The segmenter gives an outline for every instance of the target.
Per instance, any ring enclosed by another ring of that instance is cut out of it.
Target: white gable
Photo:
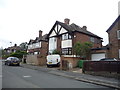
[[[62,27],[59,34],[62,34],[67,32],[67,30]]]
[[[59,24],[58,27],[58,32],[60,30],[61,26]]]
[[[57,24],[54,29],[55,29],[56,33],[57,31]]]
[[[54,30],[53,30],[49,37],[55,36],[56,34]]]

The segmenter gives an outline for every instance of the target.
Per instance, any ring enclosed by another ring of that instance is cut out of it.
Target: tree
[[[19,45],[19,46],[22,50],[26,51],[27,49],[27,42],[24,42]]]
[[[80,58],[87,59],[85,58],[89,57],[92,46],[93,46],[92,43],[88,42],[83,43],[77,42],[74,46],[74,52],[76,55],[77,56],[82,57]]]
[[[12,53],[8,56],[11,56],[19,58],[23,58],[23,55],[26,55],[28,53],[25,51],[18,51],[20,50],[16,51],[15,53]]]

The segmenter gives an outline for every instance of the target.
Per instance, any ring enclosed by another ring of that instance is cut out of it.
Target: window
[[[72,35],[70,35],[67,33],[62,35],[62,40],[65,40],[73,38],[70,36]]]
[[[119,50],[119,59],[120,57],[120,48]]]
[[[65,55],[72,55],[72,48],[66,48],[62,49],[62,54]]]
[[[35,56],[36,55],[40,54],[40,52],[34,52]]]
[[[49,52],[52,53],[56,48],[57,50],[57,38],[55,37],[51,37],[53,38],[49,38]]]
[[[95,42],[95,38],[94,37],[90,37],[90,40],[91,42]]]
[[[118,39],[120,39],[120,29],[119,31],[118,29],[117,34]]]
[[[30,44],[29,46],[28,44],[28,49],[32,49],[32,44]]]
[[[39,43],[36,43],[35,47],[38,48],[40,46]]]

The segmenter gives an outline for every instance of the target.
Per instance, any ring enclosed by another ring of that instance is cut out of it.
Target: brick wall
[[[61,58],[61,63],[63,59],[64,60],[65,60],[72,64],[72,68],[73,68],[77,67],[78,63],[78,61],[81,59],[78,57],[66,57],[62,55]]]
[[[73,34],[75,35],[74,40],[73,44],[74,42],[74,44],[79,41],[82,43],[86,42],[90,42],[90,36],[80,33],[76,32]],[[96,38],[95,37],[95,41],[99,40],[100,43],[95,43],[97,42],[93,43],[93,48],[97,48],[97,47],[101,48],[102,46],[102,42],[100,42],[100,39]]]
[[[57,38],[57,49],[61,54],[61,36],[60,36],[58,37]]]
[[[118,25],[120,22],[120,21],[119,19],[119,23],[115,23],[117,24],[108,32],[109,42],[109,46],[110,48],[108,52],[108,57],[113,58],[119,58],[119,54],[118,51],[120,48],[120,40],[118,40],[117,35],[117,30],[120,30],[120,26]]]
[[[26,60],[27,64],[38,65],[43,66],[41,65],[46,65],[46,57],[39,55],[27,55],[27,56]]]
[[[27,64],[39,65],[43,66],[41,65],[46,65],[46,60],[47,62],[46,57],[48,53],[48,43],[44,41],[42,41],[41,46],[41,48],[33,49],[28,51],[34,52],[36,51],[40,51],[40,54],[36,55],[27,55],[27,56],[26,60]]]

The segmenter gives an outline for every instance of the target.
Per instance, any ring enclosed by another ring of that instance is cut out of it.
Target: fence
[[[101,71],[110,72],[115,72],[120,73],[120,61],[85,61],[83,64],[83,71],[85,74],[85,71],[90,71],[97,72]]]

